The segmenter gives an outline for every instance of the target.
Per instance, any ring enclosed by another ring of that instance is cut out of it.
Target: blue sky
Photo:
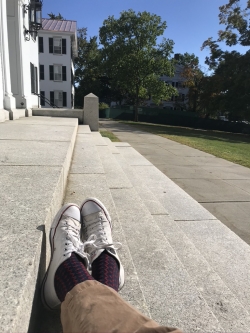
[[[148,11],[162,17],[167,23],[168,28],[165,30],[164,37],[173,39],[175,43],[174,48],[174,53],[193,53],[199,57],[201,66],[206,67],[204,63],[206,55],[209,55],[208,50],[200,50],[203,41],[210,37],[216,38],[218,30],[224,28],[218,24],[219,5],[227,4],[228,0],[44,0],[43,5],[43,17],[48,17],[47,14],[51,12],[56,14],[59,12],[67,19],[77,21],[78,27],[87,27],[89,36],[98,35],[99,28],[101,27],[103,22],[108,16],[113,15],[118,18],[121,11],[131,9],[138,11]],[[247,48],[239,46],[233,46],[230,50],[235,49],[242,53],[246,52]],[[246,0],[240,1],[244,5]],[[226,49],[223,43],[221,48]]]

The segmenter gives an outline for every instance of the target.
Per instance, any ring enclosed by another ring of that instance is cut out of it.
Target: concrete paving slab
[[[245,167],[234,164],[235,165],[227,166],[222,166],[224,167],[218,166],[202,166],[202,170],[203,169],[207,171],[212,175],[210,176],[215,176],[222,179],[250,179],[250,169]]]
[[[241,239],[219,221],[213,220],[215,221],[188,221],[178,222],[179,227],[183,230],[189,239],[193,242],[196,247],[204,257],[215,272],[218,273],[222,280],[244,306],[246,310],[250,313],[250,247]]]
[[[154,222],[151,216],[133,189],[112,189],[111,193],[115,203],[120,222],[124,231],[127,241],[145,298],[154,319],[164,325],[169,325],[169,321],[179,317],[179,322],[172,322],[173,326],[179,326],[188,332],[188,323],[187,318],[189,318],[189,326],[192,322],[192,332],[198,332],[212,327],[218,331],[223,331],[214,315],[210,310],[205,301],[197,291],[185,270],[162,233]],[[190,304],[196,304],[195,308],[185,305]],[[173,319],[173,312],[175,314]]]
[[[202,165],[208,166],[206,165],[217,166],[222,166],[222,167],[226,166],[226,167],[234,165],[233,163],[217,157],[211,155],[207,157],[199,157],[191,156],[189,157],[189,161],[190,165],[197,165],[204,166]]]
[[[196,200],[201,203],[206,202],[223,202],[227,201],[228,202],[250,201],[250,194],[243,190],[242,190],[236,186],[230,185],[229,183],[219,179],[201,179],[197,180],[191,179],[175,179],[175,183],[179,186],[185,191],[189,190],[188,191],[191,196]]]
[[[197,149],[192,148],[185,146],[186,147],[181,146],[180,148],[178,145],[178,148],[173,148],[175,149],[169,148],[167,148],[167,151],[172,153],[173,154],[177,156],[188,157],[211,157],[211,155],[207,153],[201,151]]]
[[[97,150],[101,159],[104,170],[106,174],[106,178],[109,188],[130,188],[132,187],[131,182],[130,182],[120,166],[115,158],[110,151],[109,147],[107,146],[97,146]]]
[[[91,131],[89,125],[79,125],[78,130],[78,134],[84,134],[91,133]]]
[[[133,144],[132,146],[141,154],[147,158],[148,154],[150,156],[155,155],[161,158],[162,156],[169,158],[169,159],[173,157],[174,155],[173,153],[166,150],[161,150],[163,149],[156,147],[158,146],[152,147],[153,146],[149,147],[145,146],[144,147]]]
[[[203,205],[209,212],[215,216],[235,233],[240,237],[247,243],[250,244],[250,229],[249,222],[250,202],[222,202],[220,203],[203,203]]]
[[[171,157],[168,156],[163,154],[161,156],[159,155],[151,154],[153,155],[149,155],[145,156],[152,164],[158,167],[158,165],[163,165],[176,166],[182,165],[180,166],[185,166],[194,167],[198,165],[192,164],[194,162],[187,159],[185,159],[179,156],[171,155]]]
[[[37,141],[70,141],[72,137],[72,126],[47,126],[44,124],[40,124],[38,125],[34,124],[32,125],[22,124],[17,121],[17,125],[16,123],[14,128],[12,122],[1,123],[0,140],[4,140]]]
[[[213,175],[208,171],[205,170],[199,166],[195,166],[189,167],[191,166],[170,165],[166,163],[167,164],[157,164],[157,168],[171,179],[175,180],[176,179],[217,179],[219,178],[214,175]]]
[[[242,180],[241,179],[235,180],[228,179],[224,181],[226,182],[226,183],[234,187],[235,188],[237,188],[242,190],[250,194],[250,179],[246,179]]]
[[[246,332],[250,326],[250,317],[244,306],[240,302],[233,293],[224,283],[218,274],[213,270],[205,259],[190,240],[183,232],[175,221],[166,216],[154,216],[154,219],[169,242],[173,249],[193,280],[198,290],[204,298],[220,323],[226,332],[235,332],[237,331]]]

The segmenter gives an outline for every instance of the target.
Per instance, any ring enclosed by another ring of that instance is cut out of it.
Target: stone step
[[[105,172],[100,174],[85,172],[82,166],[83,160],[89,161],[88,171],[90,169],[91,163],[83,151],[80,156],[75,149],[72,163],[72,167],[77,167],[78,173],[74,172],[70,174],[65,202],[73,201],[80,204],[83,199],[90,196],[98,197],[108,207],[114,222],[114,240],[123,242],[123,248],[120,254],[126,273],[126,283],[121,292],[122,296],[129,302],[147,315],[166,325],[177,325],[193,332],[198,332],[207,329],[215,332],[223,332],[222,327],[196,288],[186,270],[183,266],[153,218],[152,214],[145,205],[132,184],[108,147],[108,142],[97,133],[93,135],[83,137],[77,136],[76,148],[83,143],[92,147],[94,142]],[[166,214],[165,208],[156,205],[156,199],[152,200],[154,196],[150,197],[149,190],[144,198],[151,202],[150,208],[157,213]],[[199,310],[194,311],[199,303]],[[92,163],[93,170],[95,170],[94,162]]]
[[[167,211],[171,193],[169,191],[174,189],[174,192],[180,192],[180,201],[176,200],[176,207],[173,207],[173,199],[170,216],[160,213],[151,209],[150,210],[154,220],[175,252],[177,256],[189,274],[198,290],[204,298],[225,331],[230,332],[240,331],[245,332],[250,325],[249,310],[249,284],[248,280],[249,272],[249,246],[220,222],[210,215],[210,220],[204,220],[204,208],[200,209],[196,212],[189,212],[189,217],[193,214],[191,222],[187,219],[182,221],[178,220],[179,216],[185,216],[186,204],[194,209],[199,205],[181,189],[177,189],[175,184],[171,181],[155,167],[148,165],[148,161],[144,161],[132,147],[123,143],[111,143],[106,140],[113,154],[123,169],[136,190],[142,186],[141,184],[155,195]],[[166,202],[162,199],[162,192],[168,195]],[[150,207],[139,191],[138,192],[141,198],[148,207]],[[172,217],[172,212],[176,219],[176,222]],[[233,247],[229,249],[229,245],[233,244]],[[238,254],[238,249],[241,249],[240,254]],[[186,202],[180,202],[185,198]],[[246,261],[247,267],[243,266]],[[236,264],[237,268],[232,270]],[[140,160],[141,165],[137,164]],[[235,254],[238,258],[235,260]],[[221,254],[223,258],[221,261]]]
[[[126,285],[121,292],[122,296],[129,302],[135,306],[146,315],[150,316],[143,293],[140,286],[138,278],[122,227],[119,221],[114,203],[107,180],[106,174],[99,156],[98,148],[107,148],[107,144],[97,132],[93,132],[89,133],[83,126],[79,126],[71,168],[68,179],[68,184],[65,195],[64,202],[73,202],[80,205],[83,200],[88,197],[96,197],[102,201],[109,211],[112,218],[113,230],[113,240],[122,242],[123,246],[119,254],[126,271]],[[46,318],[46,321],[40,320],[37,326],[37,332],[62,332],[60,321],[60,317],[58,315],[42,309],[41,318]]]
[[[50,249],[46,244],[45,236],[50,227],[52,219],[56,212],[60,208],[63,198],[77,131],[78,123],[76,119],[54,119],[43,117],[32,117],[17,120],[13,122],[0,123],[0,182],[1,230],[0,293],[1,298],[0,311],[0,332],[24,332],[33,331],[34,323],[39,312],[40,297],[39,288],[48,262]]]

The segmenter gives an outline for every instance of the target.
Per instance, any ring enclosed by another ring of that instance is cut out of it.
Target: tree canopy
[[[142,101],[151,97],[155,103],[159,104],[162,99],[169,99],[172,95],[177,93],[175,88],[160,80],[161,75],[173,76],[174,72],[174,63],[171,57],[174,44],[172,40],[163,38],[162,42],[157,44],[158,37],[162,35],[167,26],[165,21],[162,22],[160,17],[145,11],[136,13],[132,10],[123,11],[118,19],[113,16],[109,16],[104,22],[100,30],[100,39],[102,58],[102,63],[103,75],[110,79],[111,87],[115,87],[121,95],[135,105],[135,120],[138,121],[138,107]]]
[[[48,15],[50,19],[61,20],[65,20],[65,19],[59,12],[58,15],[55,15],[55,14],[51,12],[50,14],[46,14]]]
[[[238,44],[245,46],[250,46],[250,28],[249,24],[250,4],[249,0],[244,8],[240,0],[228,0],[228,3],[219,7],[219,23],[225,26],[224,30],[219,30],[217,39],[215,40],[211,37],[204,41],[202,48],[208,47],[210,50],[210,56],[206,58],[206,63],[213,72],[211,76],[208,80],[207,93],[209,90],[210,98],[210,104],[215,108],[221,112],[227,112],[232,119],[250,119],[250,105],[249,101],[250,95],[250,82],[249,78],[250,62],[250,52],[248,51],[244,54],[234,51],[224,51],[220,46],[220,42],[224,41],[229,47]]]

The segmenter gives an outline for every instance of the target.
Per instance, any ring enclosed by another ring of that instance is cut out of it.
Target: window
[[[40,80],[44,80],[45,79],[44,66],[45,65],[40,65]]]
[[[176,86],[177,89],[178,87],[178,83],[177,81],[175,86]]]
[[[63,106],[66,107],[67,107],[67,92],[63,92]]]
[[[31,86],[31,93],[37,93],[38,91],[38,74],[37,67],[34,66],[34,64],[30,63],[30,70]]]
[[[43,53],[44,51],[43,41],[43,37],[39,37],[39,53]]]
[[[54,81],[62,81],[62,65],[54,65]]]
[[[54,37],[53,40],[53,53],[56,54],[62,54],[62,38]]]
[[[49,38],[49,53],[53,53],[55,55],[59,55],[68,53],[67,52],[67,40],[60,37],[52,37],[54,38]]]
[[[63,106],[63,92],[61,91],[54,91],[54,102],[56,106],[61,107]]]
[[[40,100],[41,106],[45,106],[45,91],[40,91]]]
[[[55,81],[66,81],[67,79],[66,70],[66,66],[58,65],[51,65],[49,66],[50,76],[50,80]]]
[[[35,91],[35,68],[33,64],[31,63],[30,62],[30,67],[31,83],[31,93],[34,93]]]

